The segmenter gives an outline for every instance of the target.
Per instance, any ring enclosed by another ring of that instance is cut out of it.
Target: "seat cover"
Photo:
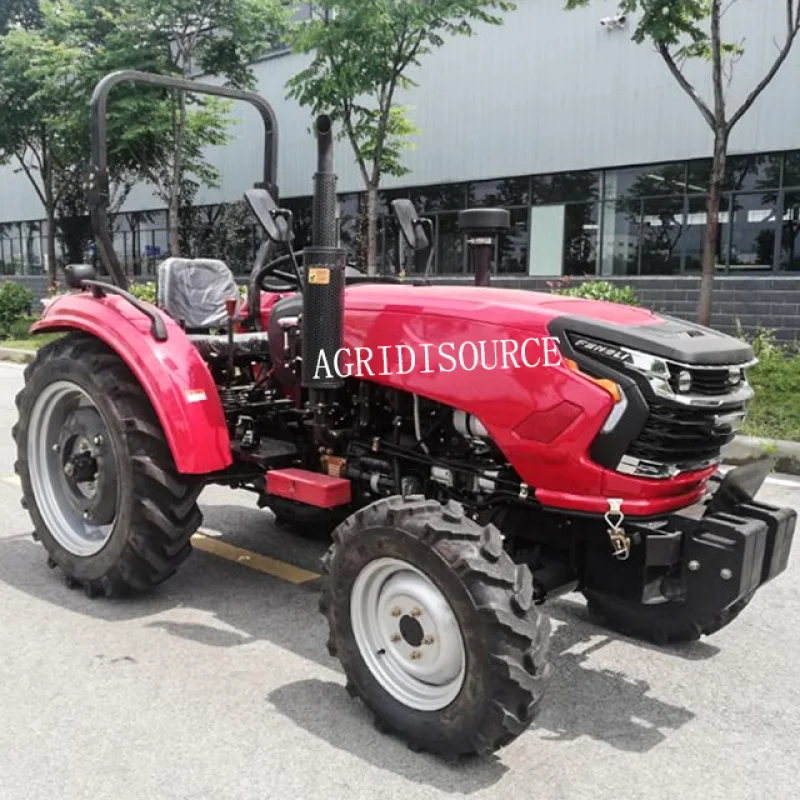
[[[177,321],[183,322],[188,329],[201,329],[227,327],[228,319],[226,300],[236,297],[237,303],[235,314],[237,318],[242,306],[237,283],[231,271],[224,262],[210,259],[189,259],[170,257],[158,266],[158,305]]]

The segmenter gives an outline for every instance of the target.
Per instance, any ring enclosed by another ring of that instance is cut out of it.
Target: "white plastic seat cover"
[[[235,297],[237,304],[234,318],[238,317],[243,303],[233,273],[223,261],[208,259],[191,259],[170,257],[158,265],[158,280],[157,301],[159,306],[174,319],[191,329],[201,329],[227,327],[228,319],[226,301]]]

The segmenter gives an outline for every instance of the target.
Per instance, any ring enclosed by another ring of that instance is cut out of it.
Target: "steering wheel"
[[[257,269],[253,277],[253,281],[261,292],[274,293],[296,292],[302,290],[302,282],[300,277],[293,267],[293,261],[296,265],[296,255],[287,254],[277,258],[273,259]],[[270,281],[269,278],[276,278],[284,283],[281,284]]]

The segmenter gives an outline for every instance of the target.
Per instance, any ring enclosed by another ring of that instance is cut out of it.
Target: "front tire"
[[[173,575],[191,552],[190,538],[203,521],[196,501],[203,486],[178,474],[162,429],[144,390],[118,355],[102,342],[86,334],[73,333],[43,347],[25,373],[25,385],[17,398],[19,422],[12,431],[17,447],[16,471],[22,481],[23,501],[35,526],[34,537],[45,546],[51,566],[63,569],[69,585],[82,586],[88,595],[116,596],[134,592],[147,592]]]
[[[551,673],[547,659],[551,623],[534,608],[532,576],[526,565],[515,566],[503,548],[501,535],[494,526],[479,527],[455,502],[443,507],[437,502],[417,496],[382,499],[357,512],[334,531],[334,543],[323,561],[323,585],[319,609],[327,616],[330,631],[329,652],[339,658],[346,674],[350,693],[363,699],[381,729],[397,735],[413,747],[451,760],[464,755],[491,753],[515,740],[534,720]]]

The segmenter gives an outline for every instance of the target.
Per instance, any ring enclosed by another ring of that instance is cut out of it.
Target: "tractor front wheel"
[[[320,605],[330,627],[329,651],[342,662],[351,695],[358,696],[373,713],[378,727],[405,740],[410,746],[451,760],[464,755],[491,753],[515,740],[534,720],[549,677],[547,658],[551,623],[534,607],[532,578],[527,566],[516,566],[504,550],[501,535],[494,526],[481,527],[465,516],[458,503],[445,505],[418,496],[388,498],[361,509],[333,532],[334,543],[323,561],[323,584]]]
[[[25,373],[25,385],[17,398],[19,421],[12,431],[17,447],[16,469],[23,488],[23,502],[34,522],[34,537],[45,546],[51,566],[63,569],[69,585],[82,586],[88,595],[116,596],[132,591],[146,592],[170,577],[191,552],[190,538],[202,522],[197,502],[201,487],[177,474],[163,431],[143,389],[116,353],[94,337],[75,332],[43,347]]]

